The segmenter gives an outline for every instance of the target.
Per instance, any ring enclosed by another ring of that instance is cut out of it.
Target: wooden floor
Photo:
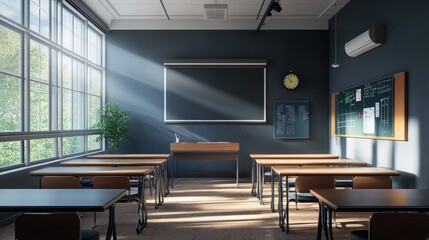
[[[136,235],[135,230],[137,203],[117,203],[116,218],[118,239],[148,239],[155,240],[159,239],[190,240],[205,239],[203,240],[218,239],[236,240],[240,239],[253,240],[298,239],[316,239],[318,204],[312,203],[298,203],[299,210],[295,210],[295,203],[290,203],[291,210],[290,212],[291,230],[288,235],[278,227],[278,213],[272,213],[269,207],[268,184],[265,193],[266,205],[260,205],[257,199],[250,194],[250,183],[241,183],[237,189],[233,179],[204,179],[178,179],[164,203],[159,209],[155,210],[152,198],[148,200],[149,210],[148,214],[149,220],[147,227],[140,235]],[[334,239],[349,239],[349,234],[351,230],[364,228],[370,213],[338,213],[337,218],[337,226],[334,230]],[[104,239],[108,217],[107,213],[98,213],[96,229],[100,231],[101,239]],[[14,240],[14,225],[0,229],[0,240]],[[87,228],[92,226],[92,213],[84,213],[82,219],[82,226]]]

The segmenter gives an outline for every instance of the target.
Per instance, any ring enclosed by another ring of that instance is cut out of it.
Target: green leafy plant
[[[104,108],[99,111],[100,115],[100,122],[96,125],[99,129],[103,131],[102,135],[115,153],[119,146],[120,146],[126,141],[127,137],[127,133],[129,118],[129,111],[122,111],[117,104],[113,103],[109,103],[104,106]]]

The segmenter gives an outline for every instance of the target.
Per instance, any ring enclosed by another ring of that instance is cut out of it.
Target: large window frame
[[[97,142],[94,140],[100,137],[101,131],[88,125],[89,117],[97,113],[89,112],[89,99],[94,96],[89,88],[89,69],[101,72],[100,86],[99,103],[101,109],[105,102],[105,72],[104,53],[105,45],[104,34],[86,18],[77,11],[64,0],[49,0],[49,34],[37,32],[30,28],[30,1],[20,0],[21,22],[14,19],[8,19],[7,16],[0,15],[0,25],[21,35],[20,50],[20,65],[19,74],[11,73],[0,68],[0,74],[19,79],[20,85],[20,131],[0,132],[0,145],[17,147],[19,144],[19,163],[7,164],[0,163],[0,171],[27,166],[79,155],[83,155],[105,150],[104,141]],[[65,88],[63,82],[63,56],[72,59],[72,66],[75,62],[79,68],[77,76],[73,76],[77,85],[72,87],[71,91],[73,96],[78,96],[79,101],[72,97],[72,108],[73,114],[71,128],[64,128],[63,104],[64,102],[63,95]],[[48,93],[47,98],[48,105],[44,105],[46,111],[41,111],[40,116],[47,120],[47,125],[40,129],[36,130],[30,126],[33,119],[31,115],[31,84],[42,84]],[[81,28],[77,28],[83,39],[80,50],[76,51],[74,42],[71,50],[63,47],[63,32],[62,13],[66,11],[72,15],[73,22],[82,23]],[[32,65],[30,53],[35,42],[48,49],[48,79],[42,79],[32,76],[31,69]],[[94,45],[88,38],[88,32],[96,33],[96,38],[100,43],[101,50],[97,58],[101,61],[94,61],[94,50],[90,54],[88,49]],[[72,126],[76,122],[77,126]]]

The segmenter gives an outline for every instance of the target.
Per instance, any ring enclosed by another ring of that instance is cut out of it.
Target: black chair
[[[16,217],[15,226],[15,239],[18,240],[90,240],[99,240],[99,232],[91,229],[87,230],[81,230],[80,225],[80,217],[75,213],[25,213]]]
[[[424,213],[375,213],[370,217],[368,230],[360,230],[352,231],[350,235],[350,240],[402,240],[406,239],[419,240],[425,240],[429,239],[429,215]]]

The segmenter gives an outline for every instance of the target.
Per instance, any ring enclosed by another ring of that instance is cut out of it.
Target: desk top
[[[74,160],[69,160],[61,162],[60,164],[70,166],[159,166],[163,164],[168,160],[166,159],[72,159]]]
[[[0,189],[0,211],[4,212],[11,211],[40,212],[63,211],[90,211],[102,211],[106,210],[126,194],[126,190],[122,189]]]
[[[96,155],[91,155],[87,156],[88,158],[103,159],[168,159],[170,156],[170,154],[94,154]]]
[[[255,159],[256,163],[260,165],[267,166],[272,166],[291,165],[295,166],[306,165],[316,165],[337,166],[367,166],[367,163],[365,162],[355,160],[345,159]]]
[[[239,150],[239,143],[233,142],[181,142],[177,143],[170,143],[170,151],[173,152],[238,152]]]
[[[144,176],[149,174],[153,171],[153,167],[142,167],[138,166],[122,167],[104,166],[100,167],[90,166],[79,167],[73,166],[65,166],[63,167],[49,167],[30,172],[30,175],[35,176]]]
[[[339,157],[338,155],[328,154],[250,154],[250,157],[254,159],[338,159]]]
[[[396,176],[400,175],[401,172],[385,168],[377,167],[325,167],[313,168],[309,167],[301,168],[293,168],[281,166],[274,166],[273,169],[274,172],[281,176]]]
[[[316,189],[310,191],[314,196],[327,205],[334,211],[429,211],[429,189]]]

